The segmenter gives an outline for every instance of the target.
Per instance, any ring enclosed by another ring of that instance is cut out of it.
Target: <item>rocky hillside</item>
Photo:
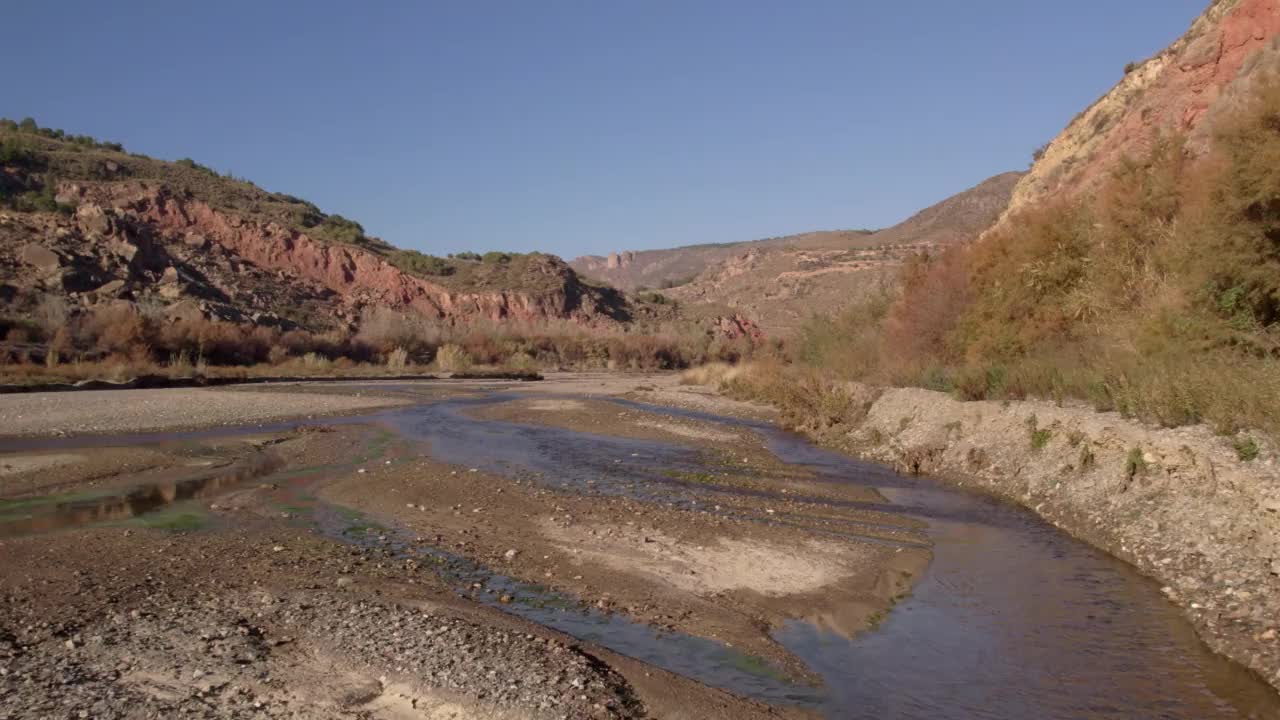
[[[735,247],[732,254],[707,269],[690,282],[663,292],[689,303],[715,303],[755,319],[768,335],[788,335],[816,312],[834,313],[890,285],[904,261],[913,254],[934,252],[948,245],[973,239],[994,222],[1006,205],[1015,184],[1022,176],[1020,172],[1003,173],[926,209],[899,224],[879,232],[854,234],[814,233],[780,239],[784,241]]]
[[[573,259],[570,264],[574,269],[585,276],[598,279],[622,290],[663,289],[686,283],[712,266],[751,250],[760,250],[800,243],[821,245],[852,245],[874,233],[866,230],[835,230],[811,232],[795,235],[732,243],[703,244],[666,249],[612,252],[608,256],[588,255]]]
[[[201,317],[319,331],[350,327],[368,307],[413,312],[448,325],[478,321],[563,321],[592,326],[613,326],[641,315],[670,311],[634,303],[613,289],[587,283],[555,256],[495,253],[439,258],[398,249],[365,234],[359,223],[325,213],[305,201],[216,173],[187,159],[173,164],[125,152],[117,145],[7,121],[0,126],[0,315],[30,317],[49,296],[59,298],[73,308],[116,302],[168,317]]]
[[[1016,188],[1008,210],[1012,214],[1048,196],[1072,195],[1096,187],[1121,157],[1142,158],[1149,152],[1155,139],[1162,135],[1185,134],[1192,153],[1204,154],[1215,127],[1253,95],[1252,88],[1262,73],[1280,68],[1280,0],[1215,0],[1182,37],[1152,58],[1125,68],[1125,77],[1104,96],[1076,116],[1061,134],[1036,153],[1036,163]]]

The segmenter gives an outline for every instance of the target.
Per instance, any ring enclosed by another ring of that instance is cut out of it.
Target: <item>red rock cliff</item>
[[[1249,87],[1262,73],[1280,71],[1280,0],[1217,0],[1196,20],[1186,34],[1162,52],[1131,69],[1120,83],[1080,115],[1051,143],[1017,187],[1006,215],[1051,194],[1059,196],[1087,190],[1123,156],[1140,157],[1148,151],[1154,139],[1163,134],[1186,133],[1193,151],[1203,151],[1216,118],[1248,95]]]
[[[354,246],[326,243],[274,222],[262,223],[215,209],[200,200],[178,198],[162,189],[134,183],[73,188],[83,202],[95,203],[130,214],[149,226],[163,238],[177,240],[195,233],[260,267],[319,284],[339,294],[350,305],[380,305],[399,310],[410,310],[452,322],[478,319],[540,321],[560,318],[590,324],[612,322],[611,309],[578,283],[571,270],[552,260],[531,266],[534,284],[551,289],[535,292],[512,289],[478,292],[460,292],[402,271],[375,253]]]

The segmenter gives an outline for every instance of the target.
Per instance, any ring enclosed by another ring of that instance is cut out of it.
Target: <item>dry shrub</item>
[[[272,365],[279,365],[289,360],[290,356],[289,350],[282,344],[274,344],[268,352],[267,361]]]
[[[466,352],[459,345],[447,344],[440,347],[435,358],[435,363],[438,369],[445,372],[461,372],[467,370],[471,365],[471,359]]]
[[[326,357],[315,352],[309,352],[302,356],[303,367],[311,371],[326,371],[332,366],[332,362]]]
[[[964,248],[953,246],[936,255],[920,254],[908,261],[900,274],[900,294],[885,313],[883,342],[861,341],[868,346],[878,346],[885,362],[897,367],[922,367],[952,360],[953,353],[948,338],[955,328],[969,301],[968,269]]]
[[[390,369],[398,371],[403,371],[408,365],[409,354],[407,350],[401,347],[397,347],[386,355],[386,366]]]
[[[8,329],[5,335],[5,341],[11,343],[28,343],[31,339],[31,332],[27,328],[21,327],[13,327]]]
[[[829,374],[802,366],[784,364],[775,359],[738,366],[720,376],[719,386],[734,398],[771,404],[780,410],[780,419],[786,426],[807,431],[821,431],[854,425],[864,419],[873,397],[862,392],[858,386],[845,381],[833,380]],[[708,377],[714,377],[718,371],[711,371]]]
[[[92,340],[93,345],[98,349],[109,354],[123,355],[139,359],[149,357],[151,341],[151,328],[146,320],[133,305],[126,303],[114,303],[96,307],[89,315],[84,324],[84,331]]]
[[[410,355],[427,355],[441,343],[442,331],[437,323],[415,313],[402,313],[383,307],[368,308],[362,312],[359,328],[353,342],[366,345],[380,353],[387,353],[403,347]]]
[[[739,371],[738,367],[724,362],[713,362],[685,370],[681,375],[680,383],[686,385],[718,386],[736,376]]]

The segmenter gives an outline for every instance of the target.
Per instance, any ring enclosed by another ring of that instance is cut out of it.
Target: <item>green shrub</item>
[[[1086,472],[1096,466],[1096,458],[1094,453],[1090,447],[1086,446],[1081,448],[1078,464],[1078,468],[1081,473]]]
[[[511,262],[513,258],[513,254],[505,252],[495,251],[491,251],[485,253],[481,258],[482,262],[490,264],[506,264]]]
[[[1046,428],[1040,429],[1032,429],[1030,432],[1030,444],[1033,449],[1038,451],[1047,446],[1052,436],[1052,431]]]
[[[429,276],[446,276],[454,274],[456,269],[447,259],[421,253],[413,250],[398,250],[390,254],[388,261],[393,265],[400,269],[413,274]]]
[[[1126,457],[1125,466],[1125,473],[1127,477],[1132,478],[1140,474],[1145,474],[1148,468],[1143,451],[1138,447],[1132,447]]]
[[[1260,450],[1259,446],[1254,438],[1250,436],[1237,437],[1233,442],[1233,446],[1240,460],[1246,462],[1253,461],[1259,456]]]
[[[0,140],[0,165],[18,166],[24,168],[32,168],[36,163],[36,156],[27,144],[17,137],[10,137]]]
[[[641,302],[658,305],[677,305],[675,301],[660,293],[656,292],[639,292],[636,297]]]

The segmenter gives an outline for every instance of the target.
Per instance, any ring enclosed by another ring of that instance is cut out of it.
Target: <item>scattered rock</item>
[[[25,264],[30,265],[43,272],[51,272],[61,267],[63,262],[61,256],[49,249],[35,243],[31,243],[24,246],[20,253],[20,258]]]

